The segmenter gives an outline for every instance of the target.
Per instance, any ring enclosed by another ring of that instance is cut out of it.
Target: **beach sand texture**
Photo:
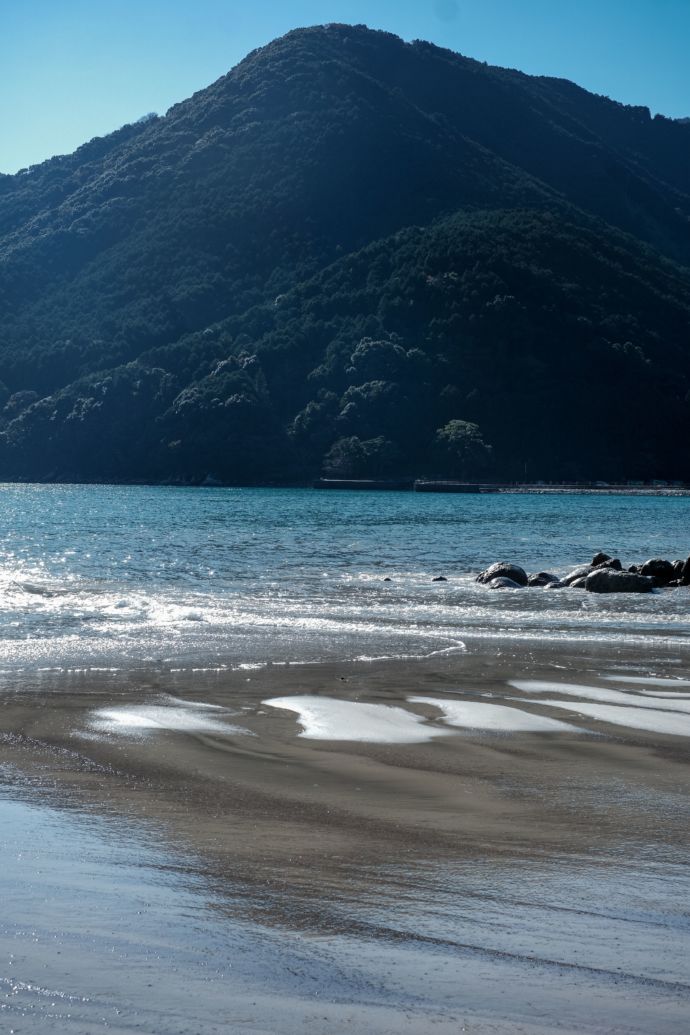
[[[656,663],[635,652],[550,649],[481,651],[421,661],[277,666],[227,673],[143,671],[46,677],[2,696],[0,746],[6,789],[2,803],[5,907],[0,931],[6,960],[1,1011],[15,1031],[88,1031],[415,1032],[683,1032],[690,1014],[688,827],[688,668],[680,657]]]

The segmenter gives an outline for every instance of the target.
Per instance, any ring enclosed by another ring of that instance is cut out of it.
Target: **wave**
[[[287,661],[362,661],[423,658],[463,651],[470,644],[495,641],[643,645],[653,642],[659,649],[682,649],[690,643],[690,623],[685,592],[671,590],[655,594],[598,596],[571,589],[549,594],[540,589],[497,594],[477,585],[468,574],[438,584],[431,581],[436,569],[392,572],[392,582],[384,582],[380,573],[349,571],[331,575],[324,571],[262,579],[196,577],[163,581],[142,570],[134,577],[102,578],[86,577],[68,569],[59,577],[44,564],[25,564],[12,559],[0,565],[0,641],[6,670],[20,666],[107,669],[139,661],[216,670]]]

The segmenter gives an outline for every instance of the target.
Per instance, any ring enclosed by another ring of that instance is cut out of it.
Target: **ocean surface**
[[[690,552],[690,498],[526,495],[447,495],[271,489],[0,485],[0,678],[10,679],[19,671],[47,672],[154,665],[167,669],[225,670],[266,664],[423,656],[468,649],[479,641],[588,642],[636,645],[654,641],[655,648],[673,650],[690,644],[690,590],[668,590],[652,594],[602,596],[575,590],[490,591],[474,582],[474,574],[496,560],[516,561],[530,571],[547,570],[562,574],[602,549],[630,564],[652,557],[685,558]]]

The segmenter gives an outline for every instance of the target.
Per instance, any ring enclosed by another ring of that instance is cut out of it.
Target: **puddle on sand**
[[[420,696],[408,697],[408,702],[427,704],[437,708],[442,712],[444,721],[451,726],[469,729],[499,732],[582,732],[577,727],[561,721],[526,711],[519,708],[490,703],[467,701],[459,701]]]
[[[609,681],[622,682],[627,684],[666,687],[670,690],[676,688],[690,688],[690,679],[671,677],[658,677],[615,675],[611,675],[607,674],[602,677]]]
[[[176,704],[148,704],[124,706],[98,709],[91,713],[89,725],[91,729],[101,733],[135,735],[141,735],[155,731],[171,731],[192,733],[205,732],[230,735],[249,734],[248,730],[212,716],[209,712],[223,711],[217,706],[174,699]]]
[[[580,715],[623,727],[650,732],[686,737],[690,736],[690,716],[675,712],[654,710],[650,708],[627,707],[619,705],[598,704],[580,701],[567,701],[552,699],[532,700],[530,703],[566,710],[576,716]]]
[[[510,680],[509,685],[521,691],[531,693],[548,693],[583,698],[587,700],[622,706],[626,708],[642,708],[690,713],[690,701],[683,697],[663,699],[649,699],[649,695],[643,695],[639,689],[632,691],[625,691],[579,684],[562,683],[540,680]]]
[[[426,724],[426,719],[401,707],[348,701],[310,695],[269,698],[263,701],[264,705],[296,712],[303,731],[298,736],[314,739],[393,744],[425,742],[449,732]]]

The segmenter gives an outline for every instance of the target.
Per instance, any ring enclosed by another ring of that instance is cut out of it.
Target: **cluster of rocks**
[[[690,559],[671,561],[659,558],[652,558],[640,565],[632,565],[625,569],[619,559],[600,552],[595,555],[590,563],[575,568],[563,577],[544,571],[529,575],[518,565],[502,562],[495,563],[478,575],[476,581],[493,589],[518,589],[526,587],[541,587],[545,589],[576,588],[599,593],[624,592],[649,592],[656,588],[690,586]]]

